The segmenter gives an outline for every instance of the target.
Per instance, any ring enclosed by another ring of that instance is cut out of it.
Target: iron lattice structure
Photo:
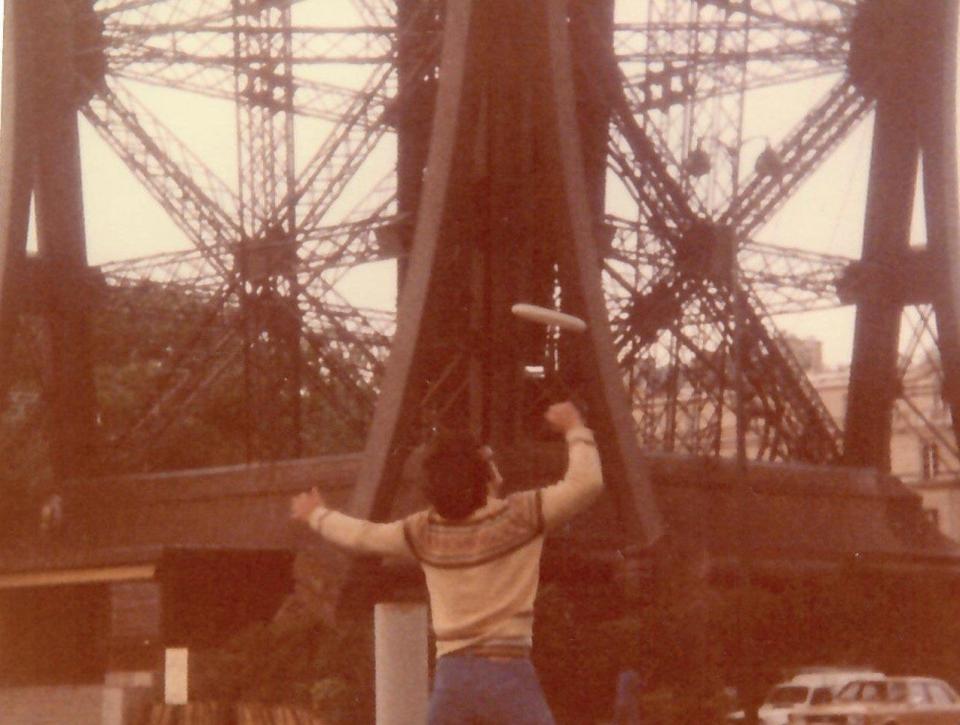
[[[445,7],[439,0],[352,0],[314,5],[286,0],[52,0],[39,9],[28,0],[8,0],[5,52],[4,134],[31,138],[31,113],[48,116],[68,134],[45,131],[31,144],[78,160],[62,181],[78,196],[81,181],[96,192],[96,169],[83,167],[75,140],[77,119],[90,126],[176,224],[187,245],[182,251],[86,267],[82,207],[50,228],[47,179],[24,162],[11,173],[33,180],[39,252],[26,255],[28,198],[7,192],[3,232],[2,349],[34,330],[60,357],[44,366],[44,400],[53,440],[72,437],[83,442],[57,466],[57,474],[150,467],[150,452],[212,395],[236,417],[246,460],[267,460],[336,450],[363,439],[394,329],[392,310],[367,310],[344,297],[342,279],[368,264],[393,259],[401,287],[430,137]],[[938,262],[905,239],[878,245],[871,216],[883,189],[904,183],[899,169],[878,168],[890,154],[914,159],[922,152],[930,184],[941,180],[927,156],[952,149],[951,126],[918,135],[902,99],[912,80],[883,28],[898,24],[923,32],[901,0],[574,0],[569,8],[584,152],[612,330],[643,446],[701,455],[727,453],[735,415],[743,416],[752,455],[769,460],[888,465],[891,397],[874,404],[877,385],[907,400],[912,363],[935,364],[939,381],[951,379],[953,302],[939,292]],[[879,105],[862,261],[758,241],[764,228]],[[884,326],[862,321],[857,346],[893,348],[893,368],[869,367],[855,348],[847,431],[832,418],[802,369],[777,322],[779,315],[857,303],[861,320],[881,315]],[[144,339],[134,393],[116,402],[55,392],[118,366],[114,333],[136,321]],[[226,165],[164,117],[179,102],[232,120]],[[749,112],[754,100],[773,89],[789,95],[795,83],[820,90],[784,130],[760,131]],[[953,200],[927,204],[927,226],[956,271],[944,220],[957,209]],[[926,59],[908,58],[923,75],[952,52],[953,34],[923,44]],[[67,280],[60,301],[27,304],[50,279]],[[31,94],[53,87],[61,101],[41,112]],[[74,253],[59,261],[55,252],[64,229],[72,235]],[[24,385],[7,356],[3,389]],[[916,257],[919,274],[897,273],[902,256]],[[941,73],[942,106],[952,111],[952,88]],[[902,318],[913,330],[897,356]],[[953,2],[943,1],[933,15],[953,16]],[[893,275],[902,293],[882,299]],[[553,353],[548,339],[543,352],[546,367]],[[899,122],[901,137],[882,130]],[[762,152],[748,142],[766,136]],[[953,437],[942,441],[955,460]]]

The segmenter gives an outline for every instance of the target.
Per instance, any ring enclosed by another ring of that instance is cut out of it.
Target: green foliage
[[[7,358],[8,366],[0,383],[7,385],[7,390],[0,385],[0,396],[9,395],[10,404],[0,405],[0,459],[4,462],[0,468],[0,486],[8,497],[47,490],[53,479],[45,430],[46,422],[43,417],[41,375],[39,356],[39,325],[23,322],[14,337]]]
[[[111,473],[164,471],[243,463],[247,460],[251,422],[246,393],[242,334],[235,328],[241,316],[235,304],[213,309],[209,294],[144,281],[134,285],[109,287],[102,304],[94,306],[90,325],[94,383],[97,394],[97,434],[103,463]],[[20,398],[30,398],[26,416],[0,416],[0,457],[6,462],[0,480],[9,492],[22,478],[34,485],[45,472],[48,442],[44,425],[40,375],[43,323],[39,320],[25,320],[14,340],[7,383]],[[359,410],[356,396],[344,390],[350,384],[313,370],[316,354],[304,342],[301,351],[305,374],[300,409],[303,452],[308,455],[361,450],[364,442],[364,422],[370,410]],[[132,442],[125,437],[141,420],[159,410],[162,423]],[[191,369],[203,371],[187,385]]]
[[[708,725],[721,722],[726,710],[719,670],[720,653],[716,651],[716,642],[707,636],[715,595],[706,585],[687,590],[684,597],[677,597],[675,581],[663,582],[648,605],[609,616],[619,598],[615,587],[564,588],[557,585],[545,586],[538,599],[535,657],[544,688],[561,722],[577,723],[611,717],[618,674],[623,669],[637,669],[645,685],[641,706],[642,722]]]
[[[0,469],[0,486],[5,496],[12,497],[45,491],[52,485],[53,477],[47,441],[43,434],[42,421],[37,414],[35,404],[20,418],[14,419],[10,417],[0,421],[0,460],[4,461]]]
[[[872,667],[894,674],[932,675],[960,686],[960,585],[943,576],[872,571],[853,568],[810,577],[755,580],[749,586],[727,581],[712,581],[680,566],[659,577],[647,603],[619,612],[616,587],[546,585],[538,601],[535,658],[547,694],[561,721],[575,723],[611,717],[617,674],[623,668],[637,669],[644,683],[641,699],[642,723],[721,723],[725,714],[735,707],[758,705],[771,685],[806,666]],[[735,705],[725,693],[734,687],[741,698]]]
[[[604,705],[612,700],[617,672],[617,658],[610,656],[612,650],[599,641],[597,628],[584,626],[581,605],[568,589],[552,584],[543,587],[537,599],[534,636],[534,661],[543,686],[552,707],[560,721],[578,722],[577,718],[586,715],[597,718],[606,711]]]
[[[360,704],[358,695],[355,689],[347,679],[338,675],[331,675],[315,682],[310,689],[312,708],[332,723],[348,723],[357,722],[357,709]]]
[[[852,570],[802,579],[753,582],[751,586],[713,581],[681,569],[659,579],[645,604],[624,610],[615,583],[544,584],[537,602],[534,657],[544,688],[560,723],[576,724],[611,718],[618,674],[623,668],[637,669],[644,684],[640,697],[641,722],[668,725],[714,725],[735,707],[757,705],[771,685],[802,666],[871,666],[893,673],[933,675],[960,684],[960,608],[957,585],[947,580]],[[373,708],[371,623],[366,619],[337,632],[317,624],[280,628],[276,624],[252,626],[219,650],[203,655],[197,698],[235,702],[271,702],[307,705],[334,723],[368,722]],[[735,704],[726,692],[736,686],[742,700]]]
[[[369,721],[372,710],[373,688],[371,626],[369,622],[356,623],[341,630],[333,630],[321,624],[302,624],[292,627],[274,623],[252,625],[218,649],[200,653],[197,658],[192,698],[211,701],[298,704],[312,709],[334,725]]]

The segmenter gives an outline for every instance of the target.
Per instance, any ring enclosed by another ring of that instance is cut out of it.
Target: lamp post
[[[780,176],[783,171],[783,162],[780,156],[770,143],[769,137],[762,135],[748,137],[731,144],[711,136],[701,137],[694,145],[693,149],[688,152],[682,165],[684,171],[689,177],[700,178],[714,169],[711,155],[703,147],[709,142],[727,153],[731,161],[731,183],[733,194],[738,190],[740,178],[740,157],[743,150],[751,142],[761,140],[765,142],[765,147],[756,158],[754,162],[754,171],[760,176]]]
[[[757,698],[756,677],[749,631],[750,622],[742,620],[743,604],[749,604],[752,562],[748,531],[749,521],[750,488],[748,478],[746,439],[747,433],[745,363],[746,342],[745,337],[745,305],[738,259],[738,240],[730,228],[716,230],[717,241],[723,244],[728,257],[726,267],[730,298],[730,310],[733,327],[731,338],[734,408],[736,421],[735,438],[736,451],[734,481],[731,491],[735,508],[736,526],[736,559],[742,594],[741,605],[738,609],[738,656],[742,682],[741,701],[744,707],[745,722],[751,725],[757,723]],[[740,159],[744,146],[755,140],[764,140],[765,147],[755,160],[754,171],[761,176],[781,176],[783,171],[783,162],[766,137],[760,136],[741,140],[734,146],[711,138],[729,157],[731,168],[731,198],[736,196],[740,179]],[[703,147],[705,139],[701,139],[687,156],[683,168],[689,176],[699,178],[712,171],[712,160]]]

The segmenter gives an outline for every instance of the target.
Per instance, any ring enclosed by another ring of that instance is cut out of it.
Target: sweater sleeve
[[[360,554],[384,556],[412,557],[413,555],[406,541],[402,520],[388,523],[377,523],[357,518],[323,507],[318,507],[309,516],[309,526],[323,538],[333,544]]]
[[[568,447],[568,464],[566,474],[560,482],[542,489],[541,494],[541,502],[544,525],[547,530],[559,526],[590,505],[599,497],[603,489],[602,475],[599,457],[591,430],[582,427],[569,430],[566,436]]]

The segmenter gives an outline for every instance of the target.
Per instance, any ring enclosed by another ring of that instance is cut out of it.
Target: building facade
[[[891,473],[922,496],[924,507],[945,535],[960,541],[960,462],[952,428],[949,408],[943,398],[937,360],[913,363],[904,379],[903,390],[898,391],[891,436]],[[847,403],[847,389],[850,371],[848,366],[826,367],[822,361],[822,344],[817,340],[791,338],[790,343],[827,408],[838,424],[843,425]]]

